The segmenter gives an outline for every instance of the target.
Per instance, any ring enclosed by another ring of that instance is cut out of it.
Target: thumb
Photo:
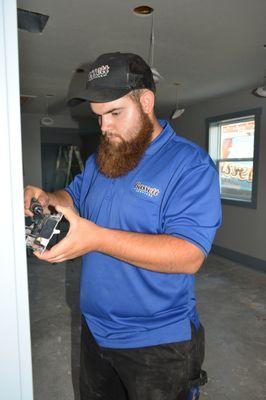
[[[75,218],[77,217],[77,215],[73,208],[73,207],[68,206],[66,207],[57,205],[55,208],[57,211],[62,213],[66,219],[70,222]]]

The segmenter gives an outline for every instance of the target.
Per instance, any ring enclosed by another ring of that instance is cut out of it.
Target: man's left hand
[[[34,255],[40,259],[52,263],[57,263],[78,257],[86,253],[97,249],[98,240],[101,228],[97,226],[97,225],[86,219],[79,217],[71,207],[56,206],[56,210],[62,213],[69,222],[70,224],[69,230],[65,238],[49,250],[47,250],[42,254],[38,251],[34,252]]]

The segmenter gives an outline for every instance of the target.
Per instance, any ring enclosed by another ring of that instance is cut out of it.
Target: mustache
[[[125,140],[122,135],[116,133],[104,131],[102,131],[103,140],[107,142],[109,142],[110,138],[114,138],[114,137],[118,138],[123,142],[125,142]]]

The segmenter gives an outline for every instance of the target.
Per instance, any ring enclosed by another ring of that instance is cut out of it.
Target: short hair
[[[126,95],[131,98],[131,100],[138,104],[140,103],[140,98],[142,94],[145,90],[146,89],[136,89],[131,91]]]

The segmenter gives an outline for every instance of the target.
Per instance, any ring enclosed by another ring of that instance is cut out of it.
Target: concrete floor
[[[265,310],[266,298],[266,274],[211,254],[198,276],[197,285],[198,308],[206,331],[207,342],[204,367],[208,372],[209,382],[202,390],[201,399],[206,400],[264,400],[266,396],[266,346],[265,342],[266,326],[266,314]],[[80,333],[78,300],[80,260],[55,265],[45,264],[34,258],[28,258],[32,342],[33,370],[35,400],[78,400],[79,337]]]

